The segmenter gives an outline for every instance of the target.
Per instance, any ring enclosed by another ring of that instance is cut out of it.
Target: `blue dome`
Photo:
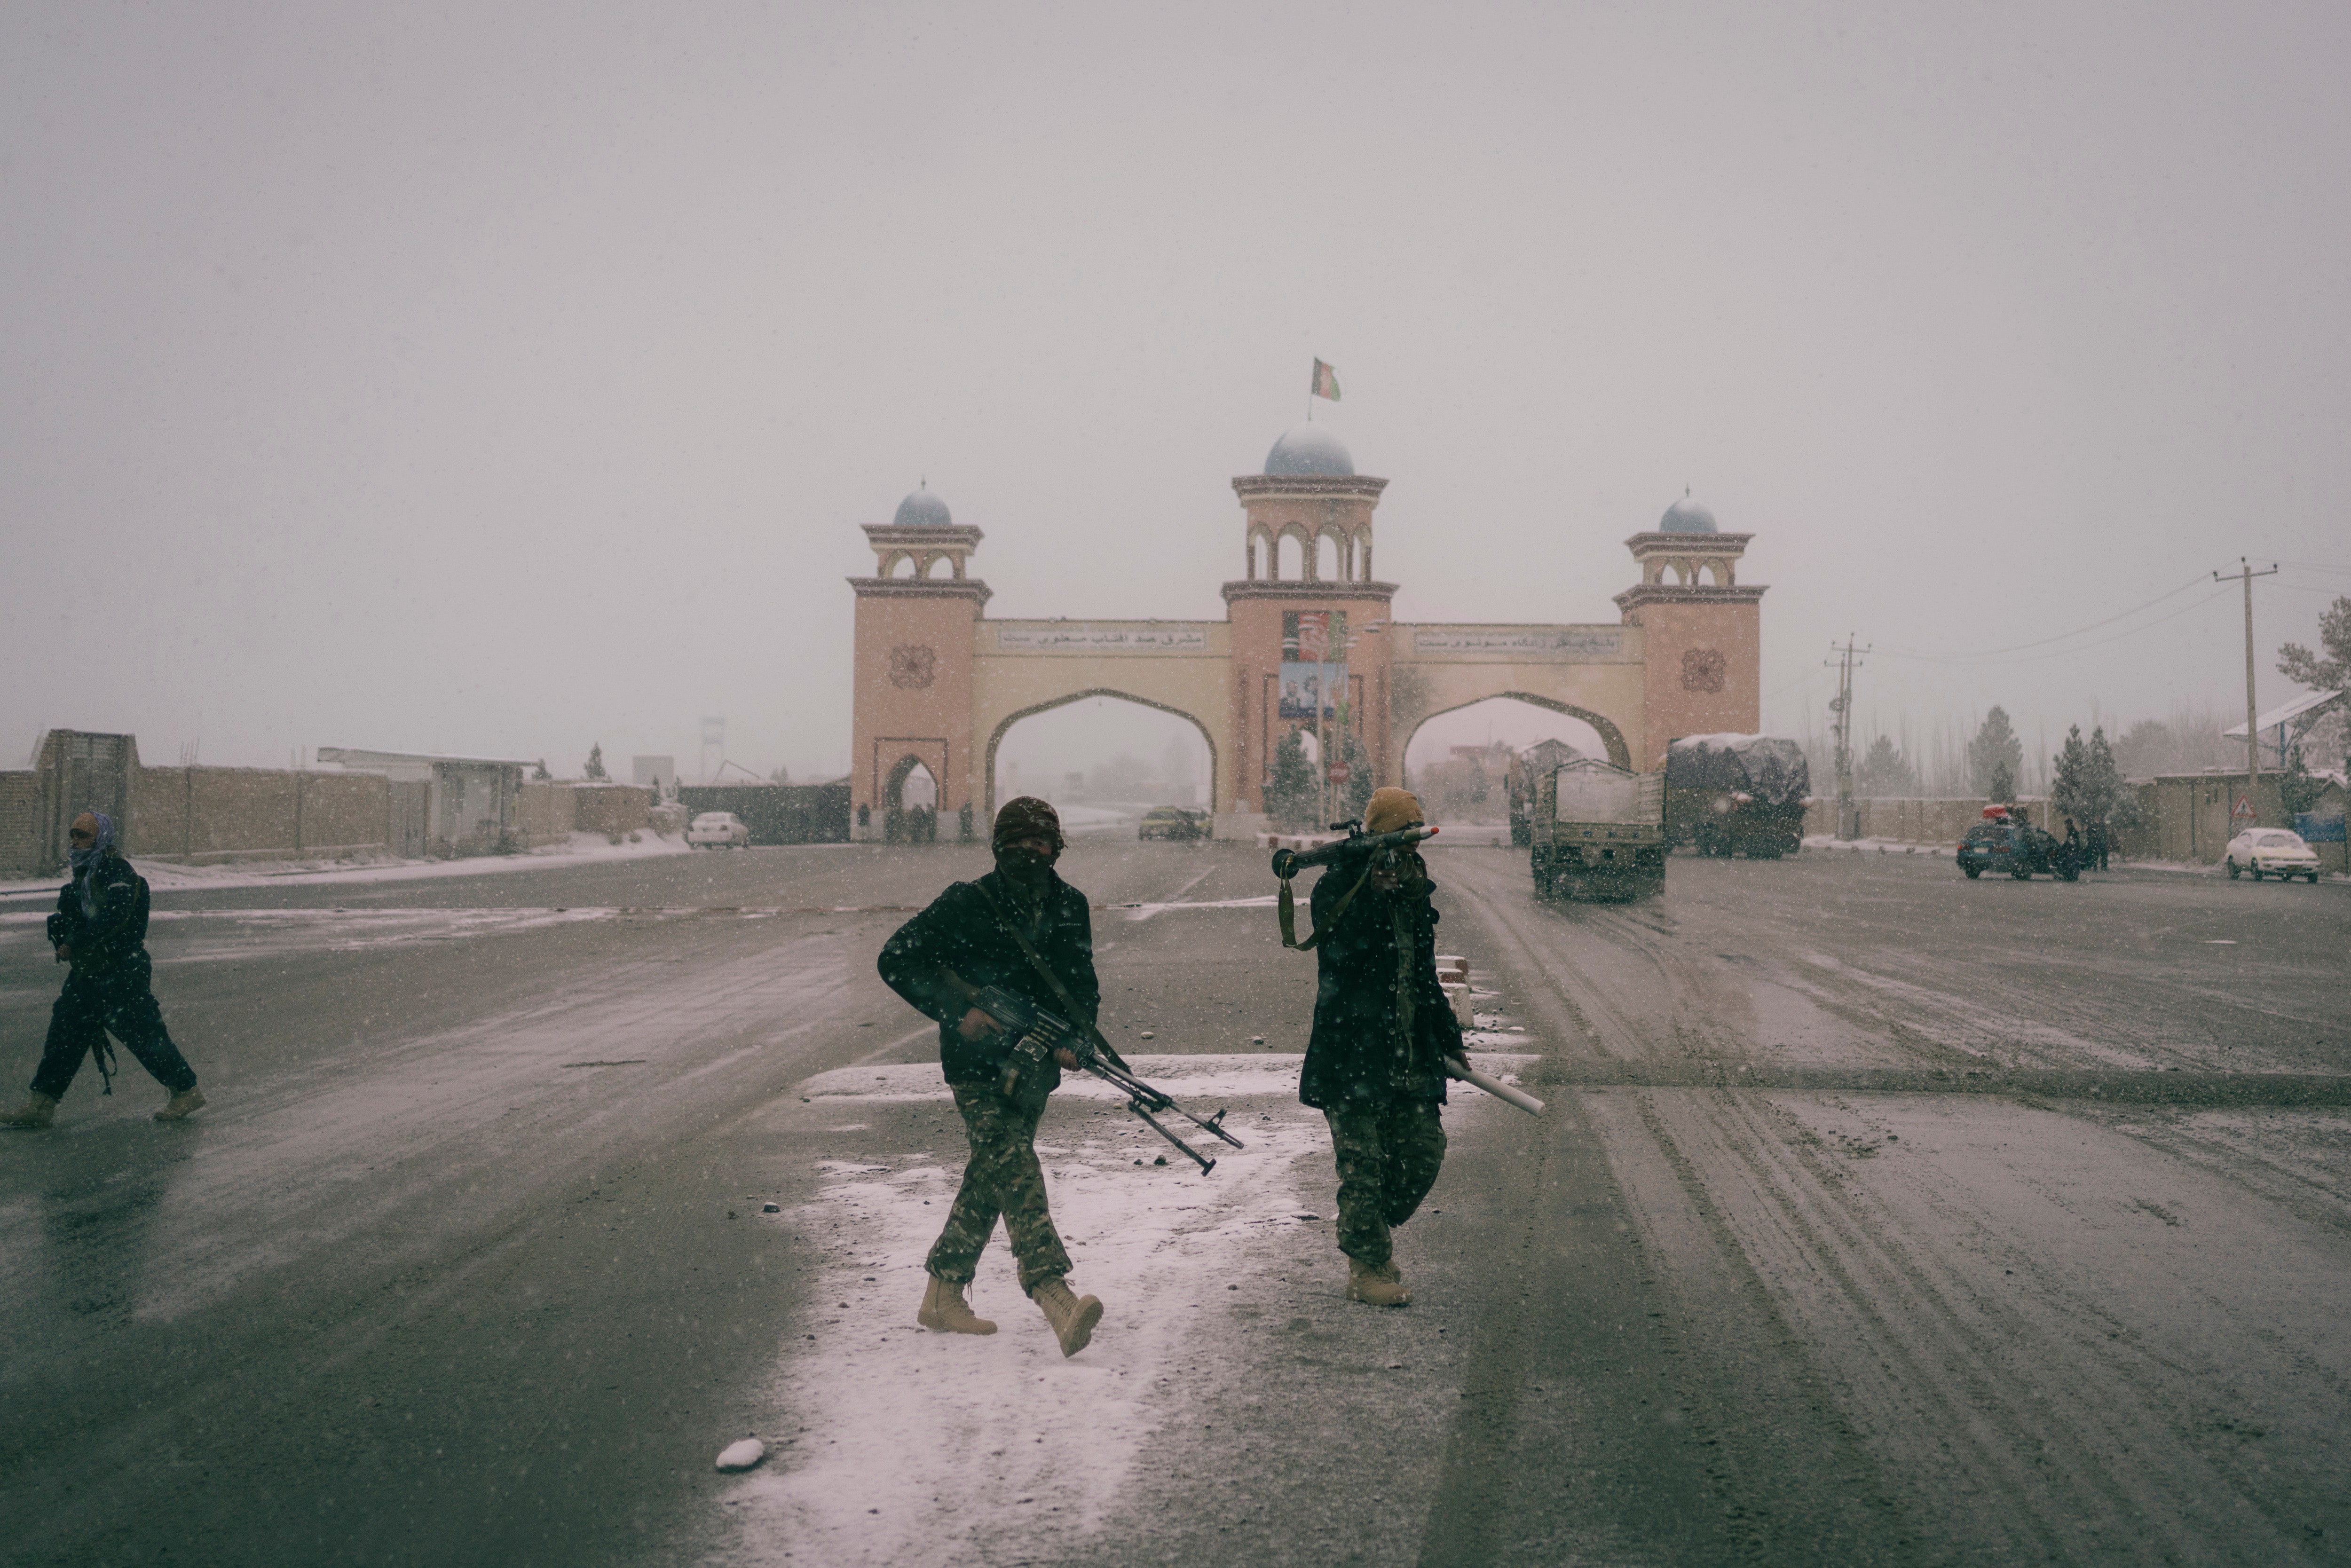
[[[1711,534],[1719,531],[1715,517],[1709,510],[1688,497],[1687,494],[1672,504],[1663,515],[1656,531],[1671,533]]]
[[[1308,423],[1292,427],[1275,443],[1266,460],[1264,474],[1270,476],[1353,476],[1356,473],[1351,455],[1342,442],[1326,427]]]
[[[922,488],[910,494],[899,504],[893,520],[894,526],[949,527],[952,521],[947,505],[935,494]]]

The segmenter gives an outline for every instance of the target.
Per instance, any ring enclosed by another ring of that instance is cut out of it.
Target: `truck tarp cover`
[[[1582,759],[1560,768],[1556,775],[1555,821],[1565,822],[1602,822],[1622,824],[1656,824],[1662,818],[1662,794],[1655,776],[1636,775],[1592,759]]]
[[[1800,804],[1809,793],[1809,767],[1801,747],[1793,739],[1760,735],[1718,734],[1672,740],[1667,750],[1667,784],[1672,789],[1719,789],[1745,792],[1765,807]]]

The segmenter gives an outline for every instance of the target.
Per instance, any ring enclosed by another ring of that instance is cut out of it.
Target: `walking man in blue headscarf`
[[[84,811],[68,830],[72,879],[60,892],[57,909],[47,921],[57,961],[69,965],[68,976],[53,1010],[43,1056],[23,1108],[0,1115],[0,1127],[37,1131],[52,1124],[57,1104],[88,1054],[96,1058],[107,1094],[111,1092],[110,1031],[171,1094],[154,1118],[159,1122],[180,1122],[206,1103],[193,1072],[170,1037],[151,988],[152,961],[143,946],[149,914],[149,887],[116,849],[114,823],[105,814]]]

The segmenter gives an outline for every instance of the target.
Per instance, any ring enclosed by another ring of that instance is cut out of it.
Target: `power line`
[[[2014,653],[2063,641],[2097,630],[2151,608],[2206,582],[2208,578],[2200,574],[2183,584],[2137,606],[2074,631],[2007,647],[1944,655],[1906,653],[1897,656],[1930,661],[1956,663]]]
[[[1887,650],[1878,651],[1881,655],[1914,661],[1957,664],[2018,664],[2043,661],[2049,658],[2070,656],[2134,637],[2210,603],[2227,592],[2222,591],[2194,601],[2165,616],[2117,634],[2096,642],[2014,659],[1989,659],[1979,656],[1943,656],[1905,653]]]

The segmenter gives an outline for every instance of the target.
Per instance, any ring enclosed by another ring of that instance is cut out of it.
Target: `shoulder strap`
[[[1007,918],[1001,906],[982,883],[975,880],[970,885],[981,895],[1002,930],[1013,939],[1029,961],[1071,1017],[1071,1022],[1077,1022],[1082,1011],[1060,977],[1015,924]],[[1124,1069],[1126,1064],[1102,1035],[1097,1025],[1088,1021],[1084,1025],[1098,1050],[1116,1066]]]
[[[1332,909],[1326,921],[1301,942],[1295,937],[1294,899],[1290,879],[1283,877],[1279,895],[1278,917],[1284,947],[1301,951],[1313,949],[1345,912],[1369,878],[1372,869],[1368,862],[1364,873]]]

